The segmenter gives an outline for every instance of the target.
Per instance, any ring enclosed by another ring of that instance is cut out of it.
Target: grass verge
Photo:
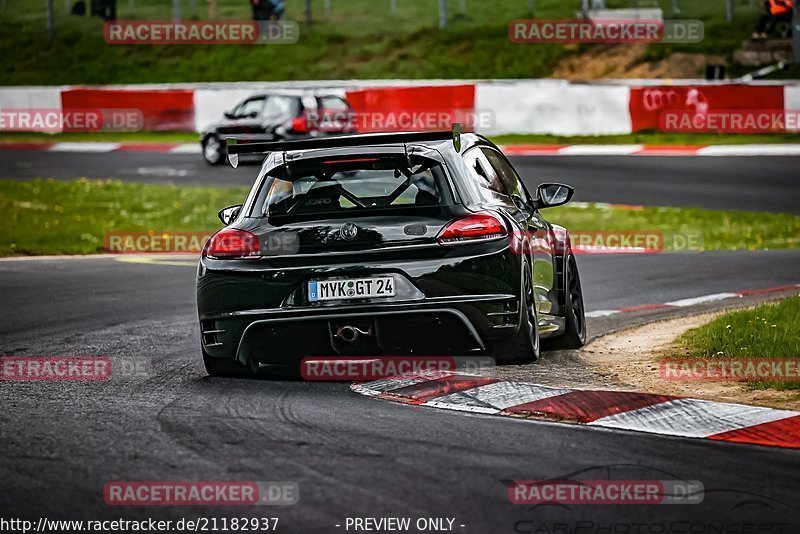
[[[717,358],[767,358],[771,359],[800,357],[800,299],[799,295],[776,303],[771,303],[752,309],[733,312],[722,316],[702,326],[688,331],[676,340],[676,348],[674,356],[686,356],[710,359]],[[748,382],[749,386],[756,389],[774,388],[779,390],[792,389],[800,389],[800,381],[768,381]]]
[[[69,182],[46,180],[20,181],[0,180],[0,256],[19,255],[88,254],[104,252],[104,236],[111,232],[212,232],[220,227],[216,214],[220,208],[243,201],[248,193],[246,188],[187,187],[126,183],[114,180],[81,180]],[[574,204],[544,211],[545,217],[574,231],[609,232],[652,232],[702,234],[702,250],[788,248],[800,248],[800,215],[713,211],[714,210],[651,207],[635,209],[599,204]]]
[[[550,75],[561,58],[590,48],[551,44],[513,44],[508,38],[508,24],[511,20],[530,17],[529,6],[534,6],[536,19],[569,19],[581,5],[577,0],[555,0],[484,2],[447,2],[448,25],[445,30],[438,30],[439,1],[433,0],[398,1],[396,13],[390,13],[389,1],[355,0],[332,2],[326,14],[323,0],[311,0],[312,25],[303,24],[306,1],[286,0],[286,19],[301,21],[299,42],[292,45],[259,46],[237,45],[109,45],[103,38],[103,21],[97,18],[70,16],[61,2],[54,5],[54,36],[49,39],[46,29],[45,2],[8,0],[0,17],[0,53],[5,60],[0,72],[0,85],[36,85],[322,79],[423,78],[536,78]],[[733,63],[733,52],[748,38],[762,9],[759,1],[736,0],[736,14],[732,23],[727,22],[724,1],[702,2],[680,1],[681,12],[674,17],[704,21],[706,38],[700,43],[678,45],[652,44],[642,61],[656,61],[678,52],[715,54],[729,61],[733,77],[751,70]],[[160,0],[137,0],[133,2],[117,2],[119,20],[172,20],[173,3]],[[217,19],[246,20],[251,17],[247,2],[240,0],[217,0]],[[209,15],[205,2],[178,1],[183,19],[204,19]],[[667,16],[672,16],[673,0],[648,0],[642,4],[661,7]],[[609,8],[633,7],[631,0],[606,0]],[[797,68],[776,76],[798,76]]]
[[[242,202],[247,194],[248,188],[182,187],[171,185],[151,185],[124,183],[113,180],[92,180],[83,179],[73,182],[58,182],[50,180],[19,181],[9,180],[0,181],[0,209],[3,213],[0,228],[0,256],[17,255],[90,254],[104,252],[104,235],[113,232],[214,232],[221,226],[215,214],[223,207]]]

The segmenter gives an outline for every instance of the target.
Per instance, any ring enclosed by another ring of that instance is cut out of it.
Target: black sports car
[[[225,138],[237,138],[241,141],[279,141],[334,134],[353,133],[355,129],[355,114],[346,99],[334,94],[318,94],[306,91],[293,91],[285,90],[280,92],[263,93],[249,97],[227,112],[222,120],[205,128],[200,137],[203,158],[210,165],[222,164],[225,160]]]
[[[542,184],[533,196],[528,192],[513,167],[497,147],[482,136],[455,132],[372,134],[228,146],[229,157],[234,165],[239,154],[268,154],[246,202],[220,210],[220,218],[226,226],[207,241],[198,269],[197,298],[202,335],[202,349],[206,370],[213,375],[228,375],[274,368],[298,369],[304,356],[369,355],[490,355],[500,363],[532,362],[539,354],[541,338],[560,348],[577,348],[585,342],[586,331],[580,279],[566,230],[544,220],[538,210],[568,203],[574,190],[562,184]]]

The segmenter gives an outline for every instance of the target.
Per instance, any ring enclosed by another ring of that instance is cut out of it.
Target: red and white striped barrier
[[[800,144],[764,144],[758,145],[744,144],[742,145],[716,145],[689,147],[683,146],[605,145],[505,145],[500,148],[509,156],[652,156],[695,157],[770,156],[800,156]],[[38,150],[56,152],[102,153],[122,151],[127,152],[157,152],[175,154],[201,154],[200,143],[163,143],[151,142],[129,143],[97,142],[62,142],[54,143],[32,142],[0,142],[0,150]]]
[[[635,392],[580,390],[547,387],[535,384],[441,371],[436,371],[374,381],[350,386],[357,393],[398,402],[450,410],[496,415],[539,418],[554,421],[584,424],[588,426],[673,436],[791,448],[800,448],[800,412]]]
[[[260,92],[288,88],[330,92],[349,97],[357,113],[379,115],[419,112],[458,119],[466,114],[483,117],[476,124],[476,131],[485,134],[619,135],[659,128],[663,113],[673,112],[679,116],[701,117],[716,113],[741,112],[747,114],[756,110],[775,115],[792,112],[793,117],[800,109],[800,84],[795,82],[711,83],[695,80],[665,85],[661,82],[639,80],[583,84],[559,80],[467,81],[455,80],[402,80],[386,81],[367,81],[152,85],[93,87],[46,87],[0,88],[0,110],[28,109],[69,111],[84,109],[134,109],[142,113],[144,130],[202,130],[247,96]]]

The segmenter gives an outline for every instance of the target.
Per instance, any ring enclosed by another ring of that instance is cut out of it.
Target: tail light
[[[440,245],[453,245],[472,242],[474,241],[496,239],[508,236],[508,230],[504,222],[496,215],[486,212],[480,212],[456,220],[448,224],[440,233],[437,240]]]
[[[291,122],[291,126],[290,130],[294,133],[299,134],[305,134],[309,133],[309,127],[307,118],[305,116],[293,118]]]
[[[261,256],[260,247],[258,237],[251,233],[246,231],[235,229],[223,229],[212,236],[207,242],[203,251],[203,256],[218,259],[233,259],[256,258]]]

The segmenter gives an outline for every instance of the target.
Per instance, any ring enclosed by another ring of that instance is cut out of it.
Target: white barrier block
[[[626,85],[588,85],[547,82],[521,82],[507,84],[493,83],[476,85],[476,113],[493,113],[494,121],[492,127],[483,129],[479,133],[492,135],[522,133],[562,135],[604,135],[627,134],[632,133],[632,122],[629,109],[630,91]]]
[[[786,85],[784,88],[784,98],[785,102],[784,107],[787,114],[792,113],[796,115],[800,114],[800,84],[795,84],[793,85]],[[794,132],[800,132],[800,125],[797,128],[787,129],[787,131]]]

